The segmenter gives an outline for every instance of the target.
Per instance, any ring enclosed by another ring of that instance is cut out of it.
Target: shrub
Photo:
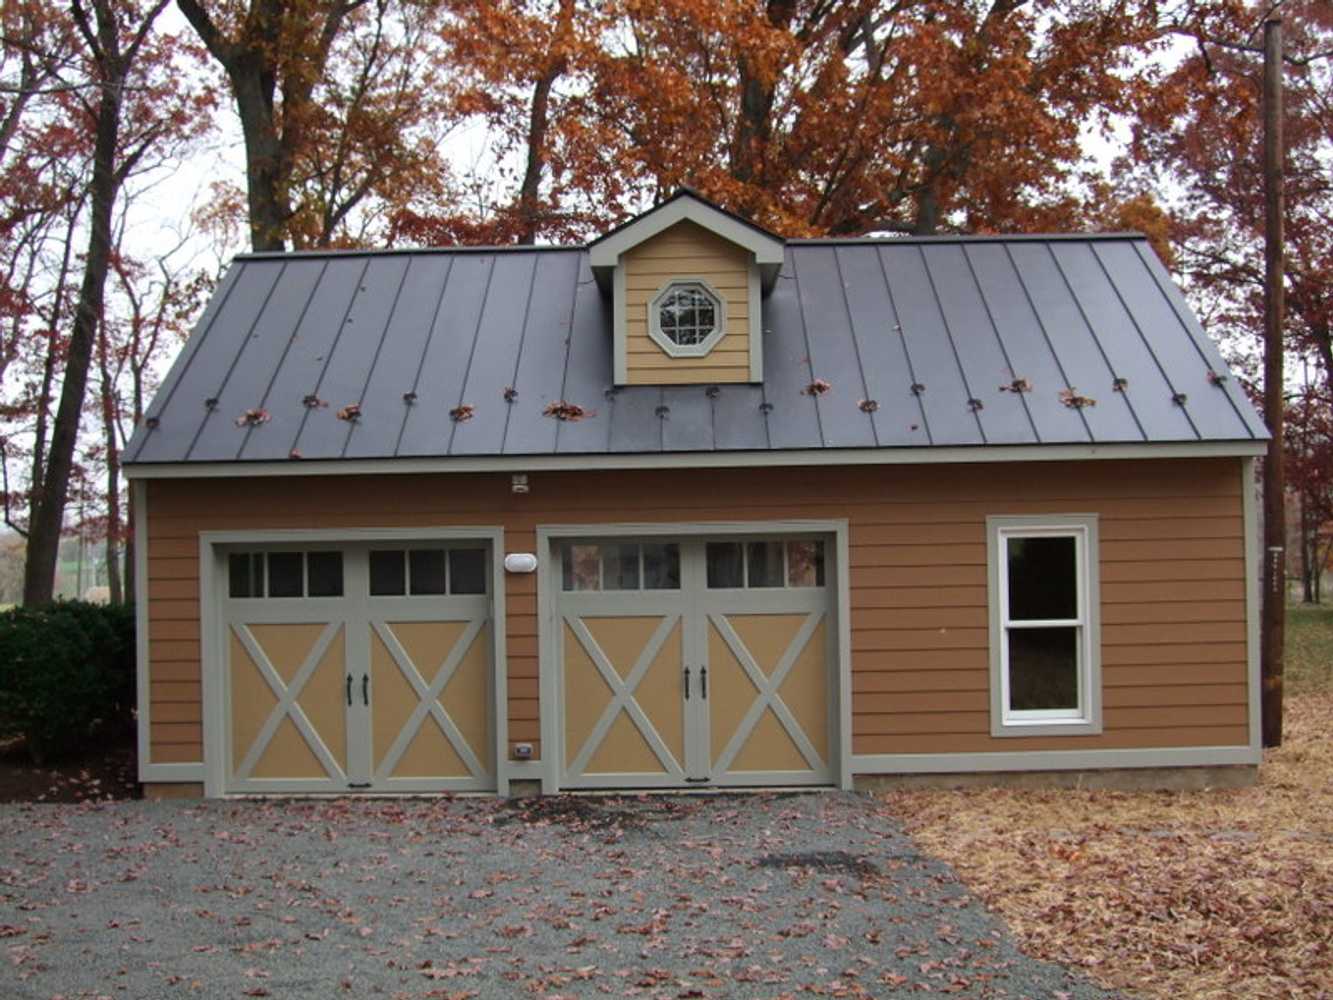
[[[33,760],[40,763],[86,748],[95,723],[100,722],[106,732],[122,732],[131,725],[135,694],[133,610],[126,607],[77,602],[59,602],[40,609],[15,608],[0,614],[0,718],[7,729],[22,734]]]

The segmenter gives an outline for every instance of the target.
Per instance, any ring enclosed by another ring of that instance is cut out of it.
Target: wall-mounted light
[[[537,568],[538,564],[537,557],[530,553],[510,553],[505,555],[503,563],[506,572],[520,574],[526,574],[533,573]]]
[[[515,494],[525,494],[529,493],[528,474],[513,474],[511,477],[511,492]]]

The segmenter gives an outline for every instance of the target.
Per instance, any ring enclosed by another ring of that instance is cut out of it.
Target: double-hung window
[[[992,735],[1015,736],[1100,733],[1101,729],[1101,686],[1099,650],[1097,523],[1095,516],[990,517],[988,523]]]

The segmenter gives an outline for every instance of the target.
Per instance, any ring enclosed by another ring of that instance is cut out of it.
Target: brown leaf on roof
[[[463,403],[449,411],[451,419],[456,422],[463,422],[472,418],[475,414],[475,408],[472,404]]]
[[[862,399],[858,401],[858,408],[863,412],[868,414],[876,412],[880,406],[875,399]]]
[[[827,381],[821,378],[816,378],[802,390],[802,394],[813,396],[817,397],[826,393],[831,389],[831,384]]]
[[[260,425],[269,422],[271,416],[267,410],[260,408],[246,410],[242,415],[237,418],[235,422],[237,427],[251,427]]]
[[[360,418],[361,412],[359,403],[351,403],[339,409],[336,414],[338,419],[346,421],[353,422]]]
[[[543,411],[543,415],[553,417],[562,421],[577,421],[589,417],[594,416],[596,411],[588,410],[576,403],[563,400],[558,400],[547,404]]]
[[[1028,378],[1019,376],[1013,379],[1009,384],[999,386],[1000,391],[1007,391],[1017,393],[1031,392],[1033,388],[1031,381]]]
[[[1114,391],[1121,392],[1125,391],[1129,384],[1128,379],[1123,377],[1117,377],[1113,379],[1112,387]]]
[[[327,407],[328,403],[317,395],[312,393],[305,396],[302,401],[304,406],[309,409],[314,409]]]
[[[512,402],[518,397],[518,392],[516,388],[512,386],[506,386],[503,391],[503,397],[506,402]]]
[[[1059,396],[1060,400],[1066,407],[1079,409],[1096,405],[1096,399],[1079,394],[1075,388],[1071,387],[1060,391]]]

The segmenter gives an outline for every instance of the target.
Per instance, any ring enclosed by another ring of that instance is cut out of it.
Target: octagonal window
[[[654,340],[670,354],[677,356],[703,355],[721,338],[725,325],[724,305],[722,299],[702,281],[677,281],[669,284],[650,301],[649,314],[650,332]]]

